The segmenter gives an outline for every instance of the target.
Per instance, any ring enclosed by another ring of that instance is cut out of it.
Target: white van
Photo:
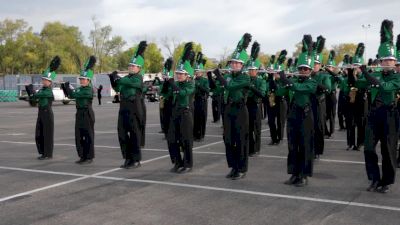
[[[66,97],[62,89],[61,88],[61,83],[55,82],[53,82],[52,86],[52,90],[54,98],[54,102],[61,102],[65,105],[69,104],[71,101],[75,101],[72,99],[68,99],[70,98]],[[34,108],[37,104],[37,102],[35,101],[29,100],[28,94],[26,93],[25,86],[27,84],[16,84],[19,86],[23,86],[23,88],[20,88],[19,97],[20,100],[28,101],[31,107],[32,105]],[[40,89],[41,85],[42,84],[33,84],[34,88],[36,92]]]

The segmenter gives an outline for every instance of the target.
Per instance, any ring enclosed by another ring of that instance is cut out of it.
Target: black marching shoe
[[[128,168],[137,168],[141,167],[141,165],[140,161],[132,161],[132,162],[131,166],[130,164]]]
[[[294,186],[298,187],[302,187],[307,186],[308,182],[308,181],[307,177],[299,177],[294,184]]]
[[[244,178],[246,175],[246,173],[238,172],[240,171],[235,171],[232,176],[231,178],[232,180],[236,180]]]
[[[235,172],[234,168],[233,170],[232,168],[231,171],[226,175],[226,179],[227,177],[228,179],[232,178],[232,177]]]
[[[256,157],[257,156],[257,152],[252,152],[251,154],[250,152],[248,156],[251,157]]]
[[[80,160],[75,161],[75,163],[80,164],[86,160],[83,158],[78,159]]]
[[[370,185],[366,190],[370,192],[374,192],[378,187],[379,181],[372,181]]]
[[[182,174],[191,172],[192,168],[190,167],[181,167],[178,171],[178,173]]]
[[[170,169],[170,172],[177,173],[180,168],[182,168],[182,166],[181,166],[177,163],[175,163],[173,168]]]
[[[272,141],[272,140],[267,144],[271,146],[274,145],[278,145],[279,143],[279,141]]]
[[[132,163],[132,160],[130,159],[125,159],[124,165],[123,163],[120,167],[121,168],[125,168],[126,169],[128,165]]]
[[[377,187],[375,190],[376,192],[381,193],[385,193],[389,192],[389,185],[384,185]]]
[[[297,181],[298,177],[294,175],[292,175],[289,179],[284,182],[284,184],[288,185],[292,185]]]
[[[42,155],[38,157],[38,160],[48,160],[53,158],[51,157],[49,157],[47,156]]]
[[[80,164],[84,165],[85,164],[90,164],[94,161],[91,159],[87,159],[80,163]]]

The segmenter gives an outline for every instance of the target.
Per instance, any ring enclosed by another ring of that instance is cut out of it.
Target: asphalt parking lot
[[[120,169],[119,165],[123,162],[119,147],[116,128],[118,105],[110,103],[111,99],[106,98],[102,106],[94,105],[96,119],[95,128],[95,146],[96,156],[93,163],[88,165],[78,165],[73,162],[78,159],[75,148],[74,133],[74,123],[75,105],[54,104],[53,108],[55,120],[55,144],[53,160],[38,161],[34,137],[37,109],[28,106],[27,102],[7,103],[0,103],[0,224],[14,225],[25,224],[168,224],[336,224],[400,224],[400,185],[394,184],[388,194],[371,193],[364,190],[368,185],[362,152],[352,151],[345,151],[345,132],[336,131],[334,137],[325,141],[325,154],[315,162],[315,172],[307,187],[299,188],[282,184],[288,177],[286,169],[287,142],[277,146],[268,146],[269,138],[267,122],[263,121],[261,156],[249,159],[249,171],[245,179],[233,181],[224,177],[229,171],[226,163],[224,145],[222,139],[221,123],[211,123],[211,110],[207,123],[207,134],[204,142],[194,142],[194,170],[187,174],[176,174],[168,171],[172,166],[169,158],[166,141],[160,131],[157,103],[147,103],[147,116],[146,143],[143,153],[142,167],[128,170]]]

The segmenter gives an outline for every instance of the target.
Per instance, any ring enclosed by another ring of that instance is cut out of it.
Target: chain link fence
[[[0,76],[0,102],[12,102],[17,101],[22,91],[25,90],[25,85],[33,84],[36,90],[41,86],[41,74],[26,75],[22,74],[16,75],[4,75]],[[110,96],[114,95],[114,91],[112,90],[110,82],[107,74],[98,74],[94,76],[92,81],[94,94],[97,95],[97,89],[101,84],[103,87],[102,92],[102,96]],[[71,74],[58,74],[55,82],[65,82],[69,81],[74,87],[79,86],[79,80],[77,75]]]

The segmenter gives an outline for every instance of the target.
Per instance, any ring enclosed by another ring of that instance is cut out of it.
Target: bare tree
[[[121,36],[115,36],[111,37],[112,27],[108,25],[103,27],[94,15],[92,18],[93,24],[93,30],[90,31],[89,39],[90,39],[92,46],[93,54],[97,57],[98,61],[99,68],[99,72],[102,72],[107,56],[114,55],[120,53],[123,47],[126,43]]]
[[[173,57],[174,52],[177,47],[179,46],[180,42],[178,38],[174,37],[168,38],[170,37],[166,36],[162,38],[161,39],[161,45],[167,50],[169,55],[168,57]]]
[[[229,57],[231,52],[233,52],[227,47],[225,47],[222,49],[222,53],[218,56],[220,57],[219,60],[220,63],[223,63],[227,61]]]
[[[99,72],[102,72],[103,64],[103,57],[105,52],[106,46],[106,42],[109,41],[112,29],[112,27],[110,26],[106,26],[102,27],[100,23],[94,15],[92,18],[94,29],[90,31],[90,33],[89,38],[91,42],[94,55],[97,57],[99,67]]]

